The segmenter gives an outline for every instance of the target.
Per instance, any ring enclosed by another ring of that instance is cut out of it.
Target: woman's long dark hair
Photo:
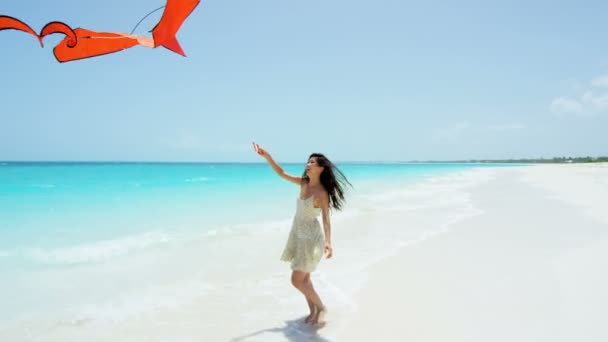
[[[309,158],[315,157],[318,165],[324,168],[320,176],[320,181],[324,188],[328,192],[329,198],[329,206],[337,210],[341,210],[344,202],[344,189],[347,184],[353,187],[344,175],[327,157],[320,153],[312,153]],[[309,182],[309,178],[306,174],[305,170],[302,177]]]

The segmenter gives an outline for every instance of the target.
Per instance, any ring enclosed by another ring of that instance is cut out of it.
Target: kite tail
[[[57,33],[63,34],[67,37],[63,40],[68,48],[74,48],[78,41],[76,34],[72,28],[68,25],[62,22],[58,21],[53,21],[46,24],[42,29],[39,35],[41,40],[42,39],[49,35]]]
[[[169,50],[178,54],[185,57],[185,53],[179,43],[179,42],[175,36],[171,37],[173,38],[168,38],[163,44],[159,45],[162,46]]]
[[[28,25],[22,21],[16,18],[4,15],[0,15],[0,31],[5,30],[18,30],[23,32],[28,33],[36,37],[42,48],[43,46],[43,42],[41,37],[39,37],[37,33]]]
[[[154,40],[155,47],[162,46],[169,50],[185,57],[185,54],[176,37],[176,35],[183,23],[199,4],[201,0],[167,0],[164,12],[158,24],[153,28],[152,33]]]

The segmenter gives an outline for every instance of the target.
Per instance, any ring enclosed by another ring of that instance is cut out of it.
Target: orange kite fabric
[[[77,42],[74,47],[70,47],[71,38],[67,36],[55,47],[53,51],[56,58],[59,62],[66,62],[114,53],[138,45],[137,39],[131,38],[115,33],[96,32],[80,28],[75,28],[74,32]]]
[[[183,51],[176,38],[176,35],[183,23],[199,4],[200,0],[168,0],[166,6],[165,10],[158,24],[152,30],[155,47],[162,46],[181,55],[185,56]]]
[[[100,32],[82,28],[73,29],[65,23],[56,21],[46,24],[39,35],[27,25],[18,19],[7,16],[0,16],[0,30],[9,29],[19,30],[36,36],[42,45],[42,41],[47,35],[59,33],[66,36],[53,50],[55,57],[60,63],[100,56],[117,52],[139,45],[155,48],[161,46],[185,57],[184,51],[177,40],[176,35],[183,23],[199,4],[201,0],[167,0],[163,14],[159,22],[152,30],[152,38],[113,32]]]
[[[20,20],[9,16],[0,15],[0,31],[4,30],[8,30],[10,29],[22,31],[31,34],[36,37],[41,45],[43,45],[42,40],[34,30],[29,26]]]

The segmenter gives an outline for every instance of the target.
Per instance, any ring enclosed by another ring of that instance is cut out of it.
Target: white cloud
[[[596,78],[591,81],[588,86],[579,88],[579,94],[574,96],[562,96],[554,98],[549,106],[551,111],[555,113],[566,114],[595,114],[601,112],[608,112],[608,92],[604,90],[598,90],[595,88],[604,87],[608,87],[608,75],[604,75]]]
[[[581,99],[583,103],[587,106],[596,110],[601,111],[608,110],[608,93],[604,93],[599,95],[595,95],[589,91],[582,95]]]
[[[582,112],[583,108],[582,104],[578,100],[562,97],[558,97],[552,101],[550,107],[551,111],[555,112],[578,113]]]
[[[592,80],[591,82],[592,86],[599,87],[608,87],[608,75],[603,75]]]

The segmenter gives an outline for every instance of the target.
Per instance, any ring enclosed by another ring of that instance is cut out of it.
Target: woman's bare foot
[[[311,324],[314,325],[321,325],[325,323],[325,316],[327,313],[327,308],[324,306],[318,310],[314,318],[314,319],[311,320]]]
[[[317,313],[317,309],[314,305],[310,313],[307,317],[304,322],[307,324],[310,324],[314,317],[315,317]]]

